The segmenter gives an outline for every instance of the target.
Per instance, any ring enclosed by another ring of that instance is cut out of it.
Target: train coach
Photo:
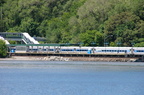
[[[16,46],[14,49],[14,47],[10,50],[17,53],[21,53],[21,52],[25,53],[28,52],[32,52],[41,53],[39,52],[48,53],[54,53],[69,54],[111,54],[109,55],[114,54],[129,54],[140,55],[144,55],[144,47],[86,47],[74,46],[76,47],[71,46],[67,47],[69,46],[35,46],[31,47],[30,45],[30,47],[24,46]]]

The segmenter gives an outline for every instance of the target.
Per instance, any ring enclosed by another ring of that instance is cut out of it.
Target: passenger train
[[[71,54],[106,54],[104,53],[111,54],[131,54],[140,55],[144,55],[144,47],[86,47],[74,46],[76,47],[71,46],[67,47],[69,46],[28,46],[30,47],[26,46],[18,46],[11,48],[10,46],[10,52],[22,53],[23,51],[23,53],[30,52],[41,53],[39,52],[48,53],[57,53],[66,54],[64,53]]]

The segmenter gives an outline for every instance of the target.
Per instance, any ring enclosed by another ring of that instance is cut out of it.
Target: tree
[[[0,40],[0,57],[2,57],[2,58],[7,56],[7,47],[4,41],[2,40]]]
[[[20,31],[23,32],[27,32],[31,35],[34,36],[38,36],[39,35],[39,31],[38,33],[37,28],[39,25],[38,23],[33,20],[35,19],[30,18],[26,18],[22,20],[22,24],[18,27],[20,27]]]
[[[135,44],[140,43],[143,41],[138,39],[143,38],[144,38],[144,4],[144,0],[1,0],[0,3],[0,9],[2,9],[1,13],[0,11],[1,16],[0,23],[0,30],[3,32],[27,32],[32,36],[37,36],[46,37],[48,43],[78,43],[82,40],[89,46],[93,38],[95,40],[97,44],[98,45],[103,45],[104,37],[104,35],[109,36],[107,35],[112,35],[114,36],[107,39],[111,44],[109,45],[116,46],[120,41],[122,46],[130,46],[133,41]],[[85,40],[83,36],[84,34],[88,37],[92,37],[92,38],[87,38],[87,42],[83,40]],[[93,31],[97,31],[97,32],[92,35]],[[95,38],[92,36],[96,35]],[[88,39],[90,40],[89,42]]]
[[[108,35],[113,35],[113,37],[109,39],[112,41],[115,41],[115,43],[119,43],[119,42],[123,43],[124,46],[132,46],[131,43],[134,42],[137,37],[137,35],[141,32],[137,32],[137,28],[136,30],[137,25],[140,21],[140,18],[137,16],[129,12],[122,12],[122,13],[114,15],[109,18],[105,24],[105,34]]]
[[[50,20],[49,19],[48,26],[48,30],[46,32],[47,42],[50,43],[59,43],[59,42],[61,39],[61,24],[62,24],[59,18],[55,18]]]
[[[0,0],[0,7],[4,2],[5,4],[5,0]]]
[[[100,42],[99,39],[100,41],[101,35],[98,31],[94,30],[90,31],[92,30],[88,30],[84,33],[81,33],[80,35],[80,39],[82,43],[84,43],[85,46],[91,46],[93,42],[94,43],[96,44],[96,42]]]

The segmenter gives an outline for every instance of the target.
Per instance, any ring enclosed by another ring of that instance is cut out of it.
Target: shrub
[[[0,40],[0,57],[3,58],[7,56],[7,47],[4,41],[2,40]]]

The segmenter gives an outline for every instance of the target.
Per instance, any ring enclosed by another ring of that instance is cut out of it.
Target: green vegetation
[[[1,11],[0,28],[1,32],[28,32],[32,36],[39,36],[47,38],[47,43],[82,43],[86,46],[93,45],[94,42],[96,46],[104,46],[104,40],[111,46],[144,46],[144,0],[0,0],[0,7]]]
[[[4,41],[2,40],[0,40],[0,58],[6,57],[7,55],[7,47]]]

